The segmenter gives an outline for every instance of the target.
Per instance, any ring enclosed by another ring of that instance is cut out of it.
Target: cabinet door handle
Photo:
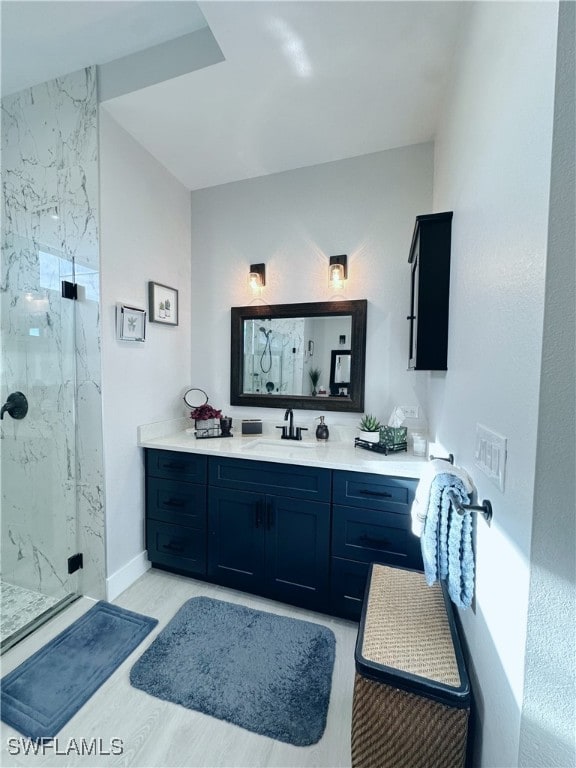
[[[267,529],[269,530],[273,527],[274,523],[274,509],[272,501],[268,500],[266,503],[267,525]]]
[[[184,545],[171,542],[162,546],[162,549],[167,550],[172,552],[181,553],[184,551]]]
[[[386,547],[391,543],[385,539],[381,539],[373,538],[367,535],[368,534],[364,534],[360,537],[360,541],[364,544],[371,546],[382,547]]]
[[[262,503],[260,500],[256,502],[255,507],[255,521],[254,526],[255,528],[259,528],[261,524],[262,520],[261,521],[262,507]]]
[[[163,504],[161,505],[165,507],[177,508],[181,508],[185,506],[185,501],[183,500],[173,499],[171,498],[161,503]]]
[[[363,489],[358,492],[362,495],[365,495],[374,497],[391,498],[392,494],[388,492],[372,491],[367,489]]]

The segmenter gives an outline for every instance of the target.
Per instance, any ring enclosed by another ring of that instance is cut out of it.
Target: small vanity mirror
[[[362,412],[364,405],[364,384],[367,300],[353,301],[236,307],[231,309],[231,405]]]

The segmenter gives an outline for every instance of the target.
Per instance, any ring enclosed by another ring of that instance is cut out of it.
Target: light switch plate
[[[417,419],[419,414],[419,405],[401,405],[400,407],[404,413],[405,418],[412,418]]]
[[[474,459],[475,464],[502,492],[504,489],[505,472],[507,453],[507,438],[495,432],[480,424],[476,424],[476,433]]]

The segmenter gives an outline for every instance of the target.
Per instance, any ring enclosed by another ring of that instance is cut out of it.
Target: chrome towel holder
[[[439,457],[432,455],[429,456],[429,460],[443,460],[447,461],[451,464],[453,465],[454,463],[454,455],[451,453],[449,453],[448,457]]]
[[[490,522],[493,516],[493,512],[491,502],[486,499],[483,500],[481,505],[462,504],[456,497],[451,490],[448,494],[452,504],[459,515],[464,515],[465,511],[477,512],[488,522]],[[454,455],[450,452],[447,457],[438,457],[431,455],[429,456],[429,460],[435,460],[437,459],[446,461],[453,465],[454,463]]]
[[[485,499],[483,500],[481,505],[477,505],[463,504],[458,500],[453,492],[449,490],[448,495],[452,504],[459,515],[464,515],[465,511],[478,512],[487,522],[491,521],[493,514],[491,502]]]

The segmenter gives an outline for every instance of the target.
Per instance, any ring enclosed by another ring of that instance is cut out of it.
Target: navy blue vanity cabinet
[[[218,583],[319,610],[328,610],[331,470],[275,463],[214,457],[209,460],[209,493],[208,578]]]
[[[205,456],[169,451],[146,449],[146,543],[149,560],[155,565],[201,576],[206,575],[206,537],[207,525],[206,496],[207,460]]]
[[[331,583],[331,606],[334,613],[359,620],[366,581],[370,562],[374,562],[422,570],[420,539],[412,534],[410,510],[417,484],[417,480],[364,473],[333,471],[333,497]]]
[[[264,583],[265,554],[264,547],[265,530],[264,499],[261,493],[238,491],[226,488],[210,487],[209,492],[208,518],[209,522],[208,551],[208,577],[218,583],[249,592],[262,592]]]

